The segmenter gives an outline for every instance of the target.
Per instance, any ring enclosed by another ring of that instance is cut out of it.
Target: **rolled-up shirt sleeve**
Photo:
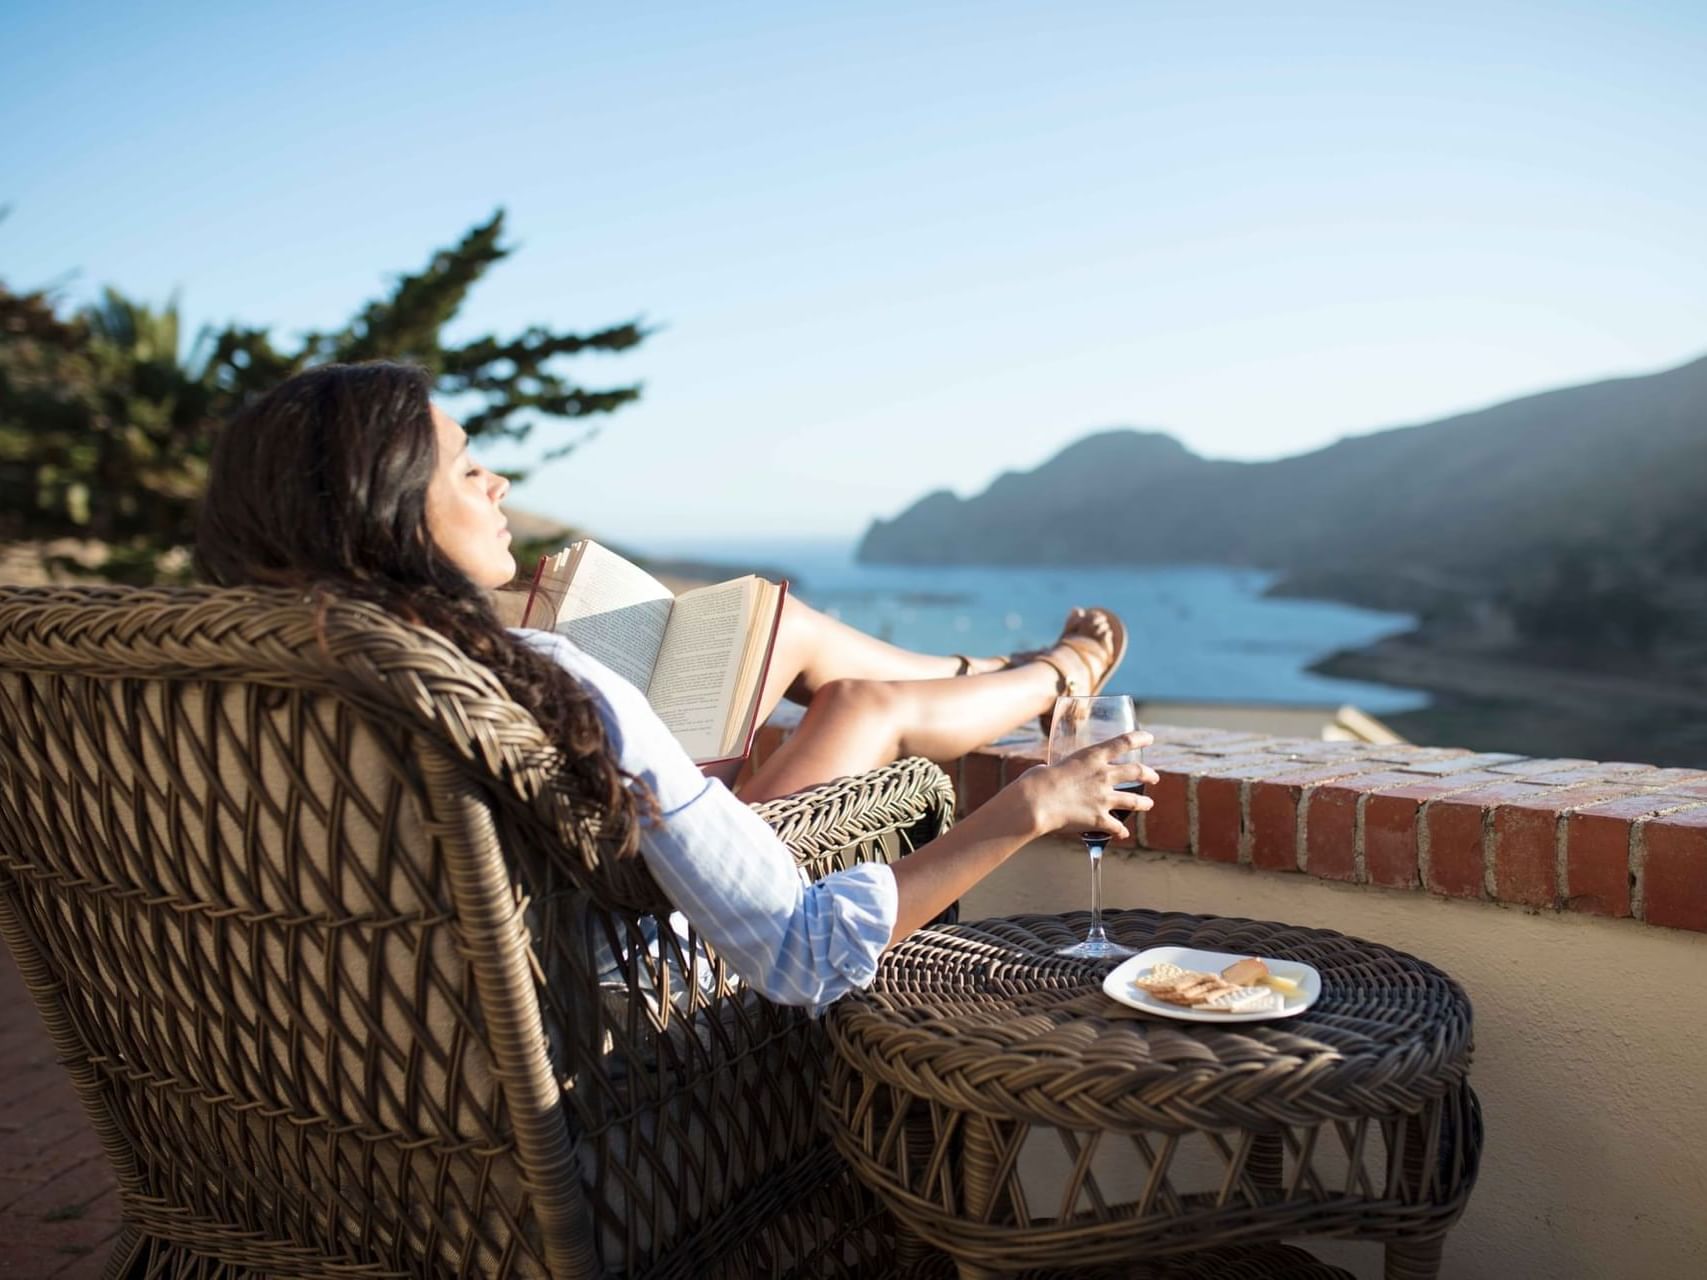
[[[592,692],[621,767],[651,788],[661,811],[660,821],[642,824],[639,847],[650,871],[677,907],[748,984],[776,1002],[817,1008],[871,982],[894,927],[898,906],[894,873],[884,863],[866,863],[810,882],[798,868],[791,852],[757,813],[737,799],[721,782],[704,777],[636,688],[559,635],[549,632],[518,630],[512,634],[564,666]]]

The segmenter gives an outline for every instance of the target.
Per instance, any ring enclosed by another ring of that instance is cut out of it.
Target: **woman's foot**
[[[1069,613],[1056,644],[1046,649],[1024,651],[1001,657],[981,657],[959,654],[950,655],[956,662],[955,676],[983,674],[1004,670],[1034,662],[1043,662],[1056,669],[1060,694],[1099,692],[1122,660],[1126,649],[1126,635],[1123,623],[1112,611],[1100,608],[1075,608]]]
[[[1126,629],[1120,619],[1111,611],[1100,608],[1076,608],[1070,612],[1056,644],[1049,649],[1014,655],[1013,662],[1038,662],[1052,669],[1056,677],[1056,687],[1049,706],[1039,714],[1041,731],[1047,736],[1054,697],[1095,695],[1103,689],[1123,658],[1127,647]]]
[[[1073,609],[1070,613],[1051,655],[1064,650],[1074,655],[1083,668],[1083,683],[1071,680],[1073,694],[1099,694],[1126,655],[1127,632],[1120,618],[1110,610],[1094,607]]]

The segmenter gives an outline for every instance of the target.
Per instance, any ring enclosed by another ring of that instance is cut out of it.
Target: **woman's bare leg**
[[[923,654],[896,646],[842,623],[790,596],[786,598],[767,681],[760,703],[760,720],[766,719],[784,697],[805,705],[819,689],[832,681],[850,679],[902,681],[938,679],[957,675],[958,657]],[[999,657],[971,658],[971,674],[1001,670],[1005,661]]]
[[[1112,657],[1115,648],[1106,613],[1074,609],[1048,661],[1032,661],[1009,667],[1003,659],[975,660],[974,674],[957,678],[958,658],[918,654],[877,640],[799,603],[786,604],[761,710],[766,717],[783,695],[808,703],[806,714],[792,735],[739,790],[743,798],[754,803],[917,754],[940,762],[954,759],[1050,709],[1066,674],[1082,689],[1106,670],[1107,660],[1087,659],[1085,647]]]
[[[911,754],[938,760],[954,759],[1050,708],[1057,693],[1058,675],[1047,664],[1030,663],[1007,670],[978,676],[924,680],[834,680],[818,688],[799,726],[741,789],[741,798],[755,803],[839,777],[866,771]]]
[[[939,761],[955,759],[1052,707],[1060,678],[1050,665],[1035,662],[984,675],[928,680],[833,680],[816,691],[799,726],[740,790],[741,797],[751,803],[788,794],[806,787],[884,765],[906,755],[920,755]]]

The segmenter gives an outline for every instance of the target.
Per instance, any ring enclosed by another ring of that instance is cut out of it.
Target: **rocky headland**
[[[892,519],[873,522],[860,546],[863,561],[917,564],[1211,564],[1265,568],[1279,573],[1275,591],[1416,614],[1416,631],[1320,663],[1324,673],[1422,688],[1434,694],[1431,707],[1389,719],[1412,740],[1545,754],[1707,765],[1707,433],[1706,358],[1667,371],[1550,391],[1442,420],[1354,436],[1304,455],[1257,463],[1202,458],[1162,432],[1121,429],[1090,434],[1031,472],[1006,473],[974,497],[932,492]]]

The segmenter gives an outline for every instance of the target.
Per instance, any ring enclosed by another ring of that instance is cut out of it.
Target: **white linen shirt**
[[[853,989],[869,986],[896,922],[897,896],[894,874],[885,863],[864,863],[811,882],[770,826],[719,781],[705,777],[634,686],[557,633],[517,628],[511,634],[568,670],[591,692],[620,767],[652,789],[662,819],[640,824],[639,851],[660,887],[745,982],[775,1002],[818,1009]]]

